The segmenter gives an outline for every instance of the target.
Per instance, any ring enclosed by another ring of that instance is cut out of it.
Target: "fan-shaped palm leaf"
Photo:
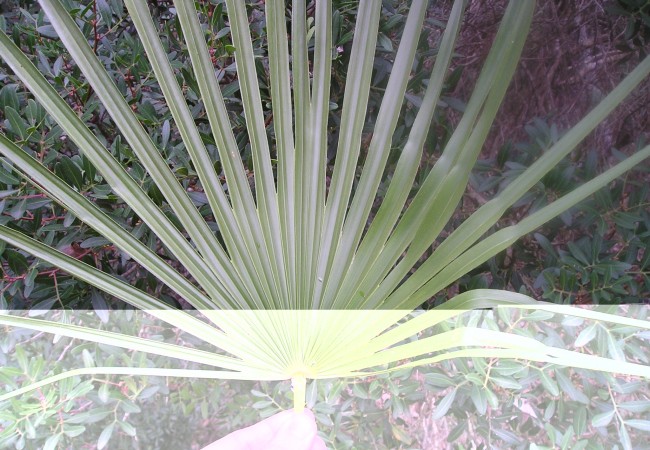
[[[360,1],[345,91],[336,162],[328,191],[326,187],[326,152],[332,42],[330,1],[316,1],[313,76],[309,72],[305,1],[293,4],[290,42],[285,23],[285,1],[266,0],[266,13],[275,141],[267,139],[245,3],[238,0],[226,0],[255,175],[255,190],[251,191],[193,1],[175,0],[177,13],[228,186],[227,196],[188,108],[144,0],[125,0],[174,120],[206,194],[225,245],[216,238],[121,95],[75,23],[58,0],[40,0],[50,22],[185,230],[179,231],[6,35],[0,32],[0,55],[118,194],[155,233],[199,285],[182,276],[88,200],[30,156],[31,152],[0,135],[0,152],[34,184],[104,236],[202,313],[199,317],[174,309],[140,290],[7,227],[0,226],[0,238],[214,346],[211,353],[141,338],[5,313],[0,316],[0,324],[22,327],[202,363],[216,370],[192,371],[104,367],[76,369],[0,395],[0,402],[68,376],[99,373],[159,374],[232,379],[294,379],[295,408],[302,409],[306,378],[355,377],[458,357],[491,357],[518,358],[650,377],[648,366],[567,351],[513,334],[468,327],[409,342],[418,333],[471,308],[503,306],[544,309],[648,330],[648,322],[574,308],[548,306],[519,294],[487,290],[465,292],[440,308],[410,318],[410,312],[427,299],[522,236],[603,187],[650,156],[648,146],[591,181],[512,226],[481,238],[507,210],[573,148],[650,73],[650,57],[643,61],[626,79],[533,165],[443,241],[412,274],[413,267],[437,238],[456,208],[520,56],[535,5],[532,0],[511,1],[463,117],[443,153],[411,202],[409,196],[417,173],[424,144],[450,61],[463,14],[463,0],[454,3],[424,98],[379,210],[371,219],[371,211],[388,158],[428,2],[413,0],[359,181],[355,184],[380,16],[381,0]],[[277,158],[277,175],[271,159]]]

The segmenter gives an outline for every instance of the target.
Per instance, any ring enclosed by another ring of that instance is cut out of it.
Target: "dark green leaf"
[[[507,389],[521,389],[522,385],[512,378],[508,377],[499,377],[491,376],[490,379],[491,381],[500,386]]]
[[[508,444],[513,445],[517,445],[521,443],[521,439],[511,431],[503,429],[493,429],[492,431],[495,435]]]
[[[404,428],[401,427],[396,425],[392,425],[392,431],[393,435],[398,441],[402,442],[407,445],[411,445],[413,441],[413,439]]]
[[[27,127],[25,122],[19,114],[13,107],[7,106],[4,111],[9,121],[11,127],[11,131],[18,136],[21,141],[26,139],[28,135]]]
[[[585,345],[595,338],[597,330],[598,324],[595,323],[590,325],[581,331],[575,341],[574,344],[575,347],[581,347]]]
[[[424,378],[425,382],[430,385],[443,388],[455,385],[456,384],[454,380],[448,376],[440,373],[425,373]]]
[[[26,198],[23,198],[15,204],[8,213],[9,213],[14,220],[19,220],[24,216],[26,209]]]
[[[8,185],[16,185],[20,184],[20,178],[13,175],[12,171],[7,169],[2,165],[1,167],[0,165],[0,182],[5,184]]]
[[[650,432],[650,420],[632,419],[630,419],[625,421],[625,425],[634,428],[645,431]]]
[[[55,166],[55,170],[56,174],[70,185],[77,188],[77,189],[81,189],[83,185],[83,177],[80,169],[70,158],[66,156],[62,156],[60,162]]]
[[[93,289],[91,296],[91,303],[93,307],[94,312],[100,319],[104,324],[108,323],[109,319],[109,307],[106,301],[101,293],[97,289]]]
[[[26,257],[22,254],[14,250],[10,249],[6,249],[4,253],[8,265],[12,272],[16,275],[22,275],[26,273],[29,268],[29,263]]]
[[[54,28],[52,25],[44,25],[37,28],[38,33],[46,37],[53,39],[59,39],[59,37]]]
[[[59,441],[61,437],[61,434],[55,434],[51,436],[46,440],[42,450],[55,450]]]
[[[121,429],[128,435],[132,437],[136,437],[136,430],[132,425],[127,422],[118,421],[118,423]]]
[[[83,156],[82,157],[83,173],[85,181],[85,182],[89,183],[93,183],[96,175],[96,169],[89,159]]]
[[[251,407],[255,409],[263,409],[268,407],[272,405],[274,401],[270,400],[265,400],[263,401],[259,401],[252,404]]]
[[[621,403],[617,405],[620,408],[635,413],[642,413],[650,410],[650,400],[640,400],[638,401],[630,401]]]
[[[443,397],[437,405],[435,409],[432,414],[432,419],[436,420],[440,419],[445,416],[448,411],[452,405],[456,395],[458,389],[453,389]]]
[[[563,375],[562,371],[557,370],[555,373],[556,374],[556,378],[563,392],[564,392],[573,400],[587,405],[590,403],[589,400],[584,393],[577,389],[567,376]]]
[[[618,430],[618,432],[621,444],[622,445],[624,450],[632,450],[632,446],[630,437],[624,424],[621,424]]]
[[[163,122],[163,125],[161,131],[161,145],[163,149],[166,148],[169,142],[170,134],[170,122],[168,119]]]
[[[83,433],[86,429],[86,427],[81,425],[70,426],[68,425],[64,427],[63,432],[66,436],[71,437],[73,438],[78,436]]]
[[[560,390],[557,385],[557,382],[546,372],[542,370],[539,374],[539,379],[546,390],[548,392],[553,396],[560,395]]]
[[[476,408],[478,413],[481,415],[485,414],[487,410],[487,396],[482,386],[477,386],[472,386],[470,397]]]
[[[104,428],[99,437],[97,442],[97,446],[98,450],[102,450],[107,444],[111,437],[113,433],[115,423],[113,422],[106,427]]]
[[[17,94],[16,85],[5,85],[0,91],[0,108],[4,110],[9,107],[17,111],[20,109],[20,102]]]
[[[615,414],[615,409],[610,409],[612,410],[602,413],[598,414],[593,417],[591,422],[593,427],[606,427],[610,423],[613,418]]]

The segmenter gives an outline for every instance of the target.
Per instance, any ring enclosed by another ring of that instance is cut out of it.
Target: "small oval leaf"
[[[432,419],[435,420],[441,419],[447,413],[454,401],[458,389],[454,389],[444,396],[438,404],[432,415]]]

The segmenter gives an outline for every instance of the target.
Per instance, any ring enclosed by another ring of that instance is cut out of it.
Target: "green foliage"
[[[402,68],[395,62],[408,8],[402,1],[384,1],[376,44],[372,35],[362,55],[376,47],[378,57],[365,68],[347,69],[354,61],[349,32],[365,5],[354,2],[333,2],[331,46],[321,23],[327,7],[307,22],[305,54],[295,51],[294,62],[309,56],[313,63],[313,80],[294,67],[296,108],[307,105],[312,124],[295,111],[297,149],[313,148],[319,152],[299,152],[296,160],[307,156],[288,170],[286,154],[260,152],[260,140],[283,145],[282,112],[291,115],[289,99],[274,93],[279,87],[273,77],[290,75],[273,66],[264,53],[286,21],[283,1],[269,17],[231,1],[230,20],[222,2],[199,2],[199,39],[208,38],[209,77],[215,67],[229,123],[212,136],[209,98],[200,65],[186,56],[198,48],[180,31],[181,12],[164,6],[152,8],[159,30],[137,34],[120,0],[64,3],[153,146],[128,145],[142,139],[124,123],[118,128],[108,114],[119,120],[129,115],[99,101],[108,83],[94,83],[94,90],[67,53],[42,11],[16,10],[0,23],[128,174],[129,185],[142,188],[164,216],[150,215],[148,223],[136,213],[139,191],[105,179],[120,171],[92,166],[89,147],[77,148],[11,74],[0,75],[4,84],[0,91],[1,131],[65,182],[71,191],[89,199],[118,224],[121,237],[131,235],[186,275],[185,268],[205,290],[182,298],[134,263],[137,258],[117,249],[106,236],[110,227],[93,229],[47,198],[4,158],[0,167],[0,225],[13,242],[25,243],[24,235],[60,249],[72,259],[50,252],[32,242],[24,246],[62,266],[68,262],[89,284],[68,277],[63,271],[4,244],[0,248],[3,278],[0,309],[30,308],[29,316],[45,315],[48,322],[2,315],[3,323],[48,330],[56,336],[51,342],[19,328],[3,335],[0,376],[10,393],[1,395],[0,444],[21,448],[42,445],[45,448],[87,444],[99,447],[186,445],[193,435],[209,442],[220,436],[192,434],[186,424],[227,432],[273,413],[291,401],[301,406],[288,381],[243,383],[172,382],[170,375],[201,367],[201,376],[265,379],[308,378],[306,405],[314,410],[324,437],[334,448],[411,448],[426,437],[414,437],[415,418],[439,420],[444,417],[452,426],[448,440],[468,439],[464,422],[485,445],[525,447],[532,441],[521,436],[547,435],[535,443],[538,447],[610,446],[620,441],[626,449],[648,426],[644,384],[549,365],[551,362],[613,371],[605,362],[617,361],[625,373],[647,373],[646,334],[633,331],[648,324],[608,316],[617,325],[607,328],[602,321],[587,324],[582,318],[556,319],[547,309],[532,312],[475,312],[451,321],[460,309],[498,302],[526,303],[522,298],[482,291],[461,298],[456,311],[435,310],[386,332],[396,324],[310,320],[307,331],[298,316],[230,316],[205,312],[212,325],[189,316],[161,317],[178,328],[161,328],[121,304],[111,305],[100,288],[141,307],[151,300],[160,315],[168,307],[207,304],[303,308],[325,306],[417,304],[403,280],[434,241],[461,196],[464,184],[503,96],[533,3],[515,3],[508,18],[519,45],[497,45],[466,114],[454,135],[444,108],[466,109],[462,101],[443,95],[458,82],[459,70],[445,81],[428,78],[435,55],[439,62],[452,45],[435,45],[443,26],[429,19],[426,39],[413,39],[413,68],[403,101],[394,107],[402,121],[395,132],[375,142],[369,131],[384,132],[377,112],[389,90],[389,75]],[[611,219],[597,222],[602,213],[562,213],[563,221],[599,230],[594,238],[566,242],[568,251],[556,250],[548,238],[536,237],[547,254],[534,285],[526,276],[492,277],[501,287],[544,291],[546,298],[567,302],[564,291],[589,292],[597,303],[623,294],[634,297],[647,288],[647,216],[643,191],[631,200],[632,208],[610,202]],[[558,214],[552,201],[567,193],[569,205],[606,183],[573,162],[553,161],[558,154],[567,153],[597,121],[566,133],[576,142],[565,144],[556,127],[538,121],[528,129],[532,140],[517,147],[517,154],[504,148],[496,163],[479,164],[471,186],[480,193],[505,194],[538,156],[551,168],[531,175],[540,179],[529,195],[507,197],[500,205],[539,215],[532,224],[541,224]],[[361,160],[372,160],[372,148],[381,147],[389,172],[378,192],[360,200],[366,216],[357,220],[360,235],[340,244],[349,197],[369,185],[346,161],[354,162],[358,140]],[[438,271],[452,280],[489,258],[472,246],[483,233],[472,230]],[[353,119],[344,120],[346,83],[368,87],[368,120],[365,105],[350,108]],[[610,255],[615,244],[601,237],[612,223],[626,240],[624,263]],[[461,344],[475,347],[471,357],[442,363],[429,372],[412,366],[455,356]],[[161,76],[150,43],[162,36],[162,61],[167,57],[172,68],[171,80]],[[195,255],[186,235],[179,234],[182,245],[172,246],[173,227],[185,230],[200,250],[196,273],[183,257]],[[189,110],[184,130],[181,112],[165,88],[178,82]],[[460,280],[463,289],[489,286],[481,277],[484,265]],[[75,327],[55,324],[53,319],[84,326],[88,342],[76,346]],[[313,82],[312,102],[300,102],[300,81]],[[324,352],[307,361],[304,344],[313,339]],[[210,186],[219,194],[224,177],[225,209],[215,208]],[[90,305],[96,310],[85,318],[70,318],[69,310]],[[207,341],[238,358],[235,363],[214,349],[196,356]],[[189,204],[172,204],[173,188],[189,193]],[[226,152],[220,140],[232,124],[233,145]],[[429,135],[417,124],[435,119],[438,132]],[[202,246],[199,238],[216,231],[217,246]],[[281,183],[295,175],[300,199]],[[420,271],[419,287],[438,277],[434,272]],[[419,413],[411,408],[435,400],[435,409]],[[514,410],[534,418],[511,425]],[[422,358],[414,362],[401,363],[401,350]],[[148,164],[142,156],[160,151],[163,159]],[[152,175],[152,168],[171,168],[171,177]],[[374,224],[354,255],[370,216]],[[151,217],[170,218],[171,227],[160,227]],[[216,181],[197,176],[213,166]],[[147,376],[117,376],[123,367]],[[194,157],[203,144],[209,165]],[[89,380],[74,368],[97,369]],[[342,382],[341,377],[371,377],[369,381]],[[586,348],[585,354],[561,353],[564,348]],[[484,264],[498,276],[498,258]],[[51,378],[35,388],[34,382],[63,373],[56,385]],[[338,192],[348,191],[339,205],[330,206]],[[329,167],[312,155],[328,153]],[[80,64],[90,79],[97,67]],[[599,113],[622,101],[611,97]],[[266,190],[264,170],[269,168],[270,196]],[[332,182],[325,203],[325,173]],[[331,129],[342,130],[339,148]],[[231,165],[242,157],[241,175]],[[334,278],[327,287],[316,274]],[[492,358],[493,353],[515,359],[510,362]],[[329,92],[329,64],[332,64],[332,97]],[[23,385],[34,392],[13,395]],[[417,292],[426,299],[439,290]],[[299,216],[287,226],[288,211]],[[511,228],[514,238],[529,232]],[[536,400],[551,400],[542,410]],[[466,257],[478,257],[454,269]],[[272,224],[274,206],[281,213]],[[498,253],[498,244],[484,251]]]
[[[624,428],[633,446],[643,445],[647,437],[650,409],[645,382],[587,371],[567,369],[524,361],[474,358],[453,360],[436,365],[405,369],[355,381],[339,379],[311,380],[307,387],[307,405],[315,414],[323,438],[332,449],[407,449],[448,442],[454,445],[478,445],[528,449],[532,443],[539,448],[611,448],[624,442],[620,434]],[[222,436],[282,410],[293,398],[290,382],[212,382],[172,377],[132,377],[96,376],[91,379],[71,378],[15,400],[0,413],[0,440],[10,448],[40,448],[52,436],[59,436],[58,448],[78,448],[83,445],[113,448],[165,449],[174,446],[189,448],[191,444],[205,445]],[[578,347],[597,354],[632,354],[648,364],[648,332],[628,338],[626,329],[547,313],[534,312],[522,313],[501,309],[493,311],[474,311],[448,321],[419,335],[420,340],[460,325],[477,325],[487,329],[516,328],[521,336],[540,336],[566,348]],[[180,365],[166,358],[90,343],[79,345],[69,338],[35,339],[35,332],[17,329],[4,333],[0,342],[0,381],[15,388],[28,372],[34,380],[51,370],[58,373],[69,368],[119,363],[135,366],[176,367]],[[104,323],[91,312],[79,313],[50,312],[46,317],[142,335],[160,341],[186,340],[202,349],[201,342],[138,312],[111,313],[111,321]],[[626,306],[624,312],[641,318],[649,313],[640,306]],[[438,430],[436,435],[427,434],[426,430]],[[186,363],[186,368],[199,367],[193,363]]]
[[[157,377],[134,378],[101,376],[90,379],[70,378],[61,383],[41,388],[31,396],[27,396],[15,401],[0,414],[0,448],[41,448],[53,436],[58,436],[58,448],[78,448],[84,445],[95,445],[99,448],[120,448],[163,449],[173,447],[184,448],[199,434],[206,433],[216,425],[209,420],[220,417],[231,417],[226,427],[235,428],[243,423],[236,417],[244,411],[244,421],[250,422],[253,418],[250,411],[246,416],[242,402],[252,383],[208,384],[185,379]],[[14,386],[20,372],[30,374],[31,379],[36,379],[51,371],[60,372],[72,367],[87,367],[119,363],[136,367],[171,367],[169,358],[151,357],[103,345],[91,344],[78,345],[71,338],[34,339],[35,333],[17,329],[3,334],[0,343],[0,380]],[[128,312],[117,314],[113,311],[110,322],[110,329],[134,333],[148,333],[147,338],[168,341],[176,336],[174,330],[162,327],[143,314]],[[65,312],[47,313],[47,319],[77,321],[101,327],[101,323],[94,313],[69,314]],[[203,438],[214,440],[214,433]]]
[[[641,165],[637,172],[615,182],[578,206],[567,211],[535,233],[533,239],[526,239],[516,244],[506,253],[493,258],[460,280],[460,289],[482,288],[505,288],[521,292],[529,292],[554,303],[584,304],[625,304],[643,302],[650,297],[650,276],[648,254],[650,219],[648,212],[649,187],[643,181],[648,169],[647,165]],[[539,118],[527,126],[529,140],[512,145],[505,145],[494,158],[478,162],[472,180],[473,195],[466,200],[470,205],[500,191],[546,150],[559,139],[561,133],[555,125],[550,126]],[[600,150],[592,149],[562,161],[516,204],[511,216],[516,217],[538,210],[553,200],[592,178],[600,171],[603,161]],[[621,160],[625,156],[614,149],[614,157]]]
[[[604,5],[609,13],[615,16],[620,16],[625,18],[626,22],[625,37],[632,47],[636,47],[643,48],[648,42],[650,38],[650,4],[645,0],[616,0]]]

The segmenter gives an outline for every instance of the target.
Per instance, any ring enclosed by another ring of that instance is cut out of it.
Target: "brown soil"
[[[537,116],[556,124],[561,131],[572,127],[601,99],[608,93],[640,62],[650,49],[650,45],[639,37],[634,43],[624,35],[629,19],[608,13],[607,8],[615,0],[539,0],[522,58],[484,149],[484,156],[492,155],[507,141],[516,142],[526,138],[524,125]],[[463,75],[454,96],[467,100],[495,35],[507,4],[507,0],[471,0],[467,7],[465,21],[458,42],[456,66],[463,66]],[[604,157],[612,147],[620,149],[635,143],[640,135],[650,136],[648,104],[650,104],[650,80],[646,80],[585,142],[585,148],[598,148]],[[434,16],[444,21],[451,2],[443,7],[438,4]]]

